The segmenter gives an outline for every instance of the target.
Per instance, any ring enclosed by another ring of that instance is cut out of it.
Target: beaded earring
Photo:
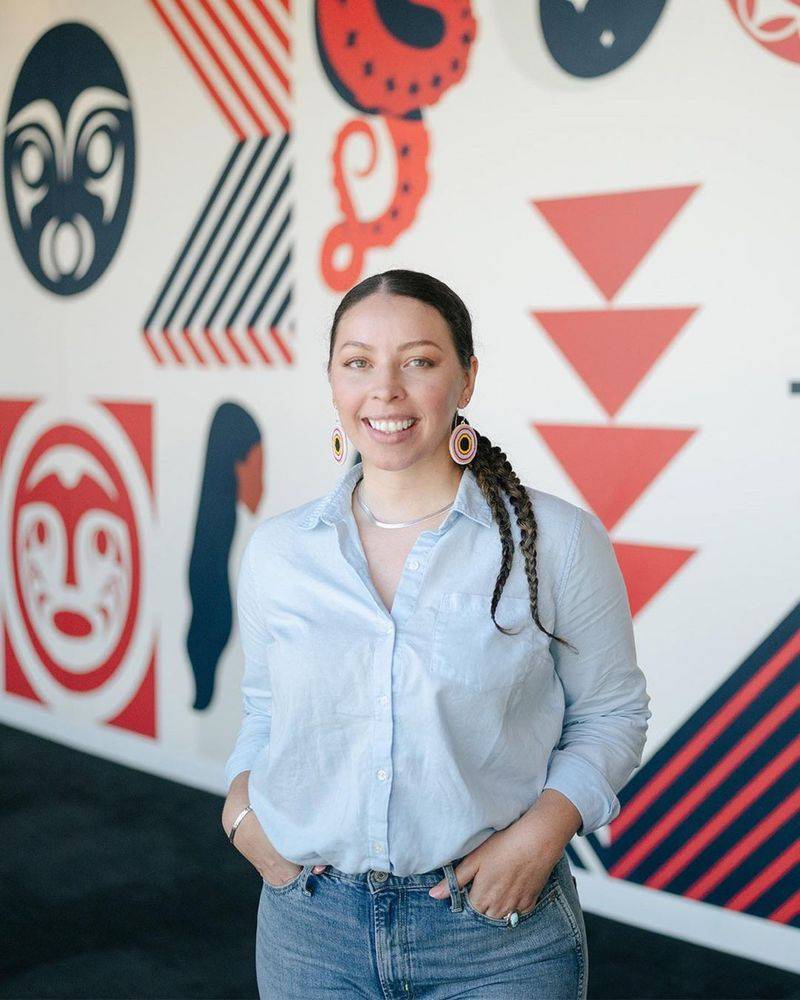
[[[335,461],[339,464],[345,463],[348,451],[347,438],[336,410],[336,420],[331,435],[331,447]]]
[[[460,465],[467,465],[473,460],[477,452],[477,434],[473,427],[467,422],[467,418],[456,411],[449,441],[449,452],[454,461]]]

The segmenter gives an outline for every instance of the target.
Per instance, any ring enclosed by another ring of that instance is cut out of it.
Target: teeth
[[[399,422],[393,421],[377,421],[367,420],[372,428],[386,433],[394,433],[409,427],[415,422],[415,418]]]

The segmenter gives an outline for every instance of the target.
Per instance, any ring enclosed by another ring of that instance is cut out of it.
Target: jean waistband
[[[370,879],[373,883],[378,882],[385,886],[416,886],[433,887],[445,877],[444,865],[436,867],[426,872],[401,876],[386,872],[379,869],[371,869],[365,872],[355,873],[347,873],[329,864],[325,870],[324,874],[340,879],[352,882],[366,884]],[[464,856],[460,856],[451,860],[449,864],[454,868],[460,863]]]

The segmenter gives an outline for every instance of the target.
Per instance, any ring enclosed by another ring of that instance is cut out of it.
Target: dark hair
[[[531,612],[534,622],[548,636],[575,649],[570,643],[548,631],[540,622],[538,612],[537,557],[536,551],[537,525],[531,500],[502,449],[476,430],[478,443],[476,454],[469,465],[499,527],[502,560],[492,599],[491,614],[495,626],[505,634],[516,634],[496,622],[495,612],[512,565],[514,545],[508,512],[500,494],[501,489],[506,493],[514,510],[520,533],[520,544],[529,585]],[[330,331],[327,370],[330,376],[333,351],[338,324],[347,310],[377,292],[410,297],[434,307],[443,317],[448,325],[461,367],[468,372],[473,351],[472,323],[470,313],[461,298],[445,283],[426,273],[402,269],[394,269],[365,278],[346,293],[336,309]],[[469,423],[462,414],[459,423]]]

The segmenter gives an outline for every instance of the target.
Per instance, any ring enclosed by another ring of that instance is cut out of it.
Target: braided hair
[[[529,586],[531,615],[538,628],[553,639],[574,649],[571,643],[548,631],[539,620],[536,543],[537,524],[530,496],[518,477],[504,452],[477,430],[477,451],[469,465],[498,525],[501,545],[501,565],[492,596],[491,617],[496,627],[505,634],[518,634],[496,622],[495,612],[512,566],[514,543],[508,511],[502,499],[501,491],[506,494],[514,511],[520,534],[520,545]],[[330,375],[336,334],[340,320],[348,309],[375,293],[382,293],[412,297],[437,309],[449,326],[460,365],[466,372],[470,371],[470,359],[474,353],[471,316],[462,299],[445,283],[427,273],[403,269],[392,269],[366,278],[351,288],[338,304],[330,329],[327,370]],[[468,423],[467,418],[460,414],[458,423]]]

